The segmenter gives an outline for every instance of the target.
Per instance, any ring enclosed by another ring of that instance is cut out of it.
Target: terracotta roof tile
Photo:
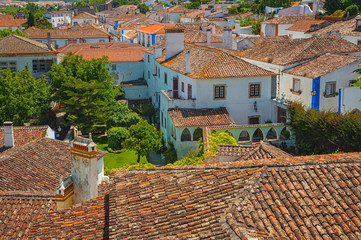
[[[72,17],[71,19],[98,19],[98,16],[91,14],[87,12],[83,12],[77,15]]]
[[[261,44],[258,44],[239,53],[239,56],[246,58],[278,65],[287,65],[297,63],[299,63],[316,58],[327,53],[333,53],[335,54],[342,53],[361,52],[361,48],[354,44],[337,36],[319,36],[303,39],[295,39],[287,41],[283,41],[265,42]]]
[[[199,30],[195,30],[185,29],[184,32],[184,41],[190,43],[206,43],[207,41],[207,34],[205,31]],[[211,37],[211,42],[214,43],[222,43],[223,41],[222,37],[217,36],[212,34]]]
[[[324,27],[329,25],[330,23],[324,20],[319,20],[316,19],[312,20],[302,20],[296,23],[287,29],[285,30],[292,31],[307,32],[313,29],[311,28],[315,26],[320,26],[322,25]]]
[[[230,125],[235,123],[228,112],[226,108],[222,107],[223,108],[207,109],[170,109],[168,112],[172,120],[175,127],[180,127],[201,126],[224,125]]]
[[[315,19],[315,15],[309,14],[302,14],[298,15],[283,15],[279,17],[274,18],[263,22],[260,24],[267,24],[271,23],[276,24],[295,24],[300,21],[303,20],[311,20]]]
[[[137,38],[137,32],[136,30],[132,30],[127,33],[123,35],[123,36],[129,40],[135,40],[133,39]]]
[[[180,16],[180,18],[201,18],[205,16],[205,10],[195,10],[193,11]]]
[[[50,50],[47,45],[27,38],[21,37],[17,35],[11,35],[0,39],[0,56],[3,55],[3,56],[13,54],[42,54],[55,55],[58,53],[54,50]]]
[[[4,28],[11,27],[17,27],[19,26],[15,20],[12,15],[0,15],[0,27]]]
[[[222,35],[223,33],[223,27],[220,26],[214,23],[210,22],[203,22],[201,23],[176,23],[176,27],[180,27],[186,30],[188,29],[191,30],[204,30],[201,28],[208,28],[212,29],[212,32],[217,35]]]
[[[186,13],[194,11],[195,10],[185,8],[184,6],[180,5],[175,5],[171,7],[167,9],[166,8],[166,12],[171,13]]]
[[[108,33],[103,29],[98,28],[92,25],[88,25],[82,28],[74,27],[66,29],[38,29],[34,27],[29,28],[25,30],[23,32],[31,38],[47,38],[47,33],[51,33],[51,37],[57,38],[86,37],[108,37],[111,35]]]
[[[174,24],[154,24],[149,26],[141,28],[138,28],[137,31],[152,34],[165,34],[165,28],[169,27],[173,27],[176,25]]]
[[[325,35],[329,32],[340,32],[342,35],[347,36],[361,36],[361,31],[358,29],[356,29],[356,21],[360,19],[361,19],[361,15],[357,15],[357,16],[348,20],[343,21],[339,21],[332,24],[326,27],[312,33],[312,34]]]
[[[186,75],[189,77],[197,79],[226,78],[264,76],[269,76],[274,75],[274,73],[247,62],[238,57],[216,48],[214,48],[192,44],[185,44],[185,50],[174,57],[167,60],[163,57],[156,60],[162,64],[162,65],[182,74]],[[185,57],[186,59],[186,50],[190,50],[191,58],[191,70],[189,74],[186,74]]]
[[[356,61],[360,62],[361,57],[357,56],[350,56],[331,54],[327,54],[313,60],[285,71],[283,72],[286,73],[304,77],[312,78],[313,79],[325,75],[338,69],[346,66]]]
[[[71,52],[77,55],[82,55],[84,59],[89,60],[96,58],[100,58],[107,55],[109,61],[114,62],[136,62],[143,61],[143,52],[145,48],[140,45],[134,43],[116,42],[111,42],[109,43],[96,43],[74,44],[70,44],[60,49],[60,52],[64,54]]]

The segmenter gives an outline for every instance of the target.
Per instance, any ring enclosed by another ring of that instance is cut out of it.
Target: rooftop
[[[262,76],[270,76],[275,74],[257,66],[249,63],[236,56],[235,56],[216,48],[209,47],[192,44],[185,44],[185,49],[180,53],[172,58],[165,60],[164,56],[156,60],[164,66],[189,77],[197,79],[224,78],[249,77]],[[186,51],[190,49],[191,61],[191,70],[189,74],[186,74]]]
[[[356,29],[356,22],[357,20],[361,20],[361,16],[359,15],[357,15],[357,16],[350,19],[349,20],[341,21],[336,22],[326,27],[312,33],[312,34],[325,35],[329,32],[340,32],[342,35],[347,36],[361,36],[361,31],[358,29]]]
[[[71,235],[76,238],[85,237],[99,238],[106,237],[117,239],[137,239],[167,238],[182,239],[247,239],[251,238],[276,239],[334,239],[338,238],[355,239],[361,234],[361,220],[359,203],[361,199],[360,181],[361,173],[361,153],[356,153],[320,155],[251,160],[207,165],[168,167],[157,169],[124,170],[111,173],[111,182],[102,196],[65,210],[50,213],[34,221],[30,238],[65,238]]]
[[[184,6],[180,5],[175,5],[171,7],[167,9],[166,8],[166,12],[171,13],[186,13],[194,11],[195,10],[185,8]]]
[[[72,17],[71,19],[98,19],[98,16],[91,14],[87,12],[83,12],[77,15]]]
[[[313,20],[315,19],[315,15],[309,14],[300,14],[298,15],[283,15],[279,17],[273,18],[274,19],[267,20],[261,23],[262,24],[295,24],[300,21],[303,20]]]
[[[176,25],[174,24],[154,24],[149,26],[141,28],[138,28],[137,31],[146,33],[151,34],[165,34],[165,28],[168,27],[173,27]]]
[[[292,31],[307,32],[311,30],[312,32],[312,28],[318,26],[322,26],[324,27],[330,24],[330,23],[325,20],[318,20],[314,19],[312,20],[302,20],[296,23],[287,29],[285,30]]]
[[[99,28],[92,25],[87,25],[87,26],[79,28],[80,27],[75,27],[64,29],[40,29],[33,27],[28,28],[23,32],[31,38],[47,38],[47,33],[50,33],[52,38],[57,38],[88,37],[107,37],[112,36],[104,30]]]
[[[145,48],[135,43],[115,42],[111,42],[107,43],[90,43],[74,44],[70,44],[57,50],[64,54],[71,52],[77,55],[82,55],[84,59],[89,60],[96,58],[100,58],[107,55],[109,61],[114,62],[136,62],[143,61],[143,51]]]
[[[228,112],[226,108],[222,107],[221,108],[207,109],[172,109],[168,110],[169,116],[170,116],[175,127],[181,127],[202,126],[225,125],[230,125],[235,124],[232,118]]]
[[[239,53],[239,56],[276,65],[286,65],[299,63],[319,57],[327,53],[331,53],[335,54],[344,53],[361,52],[361,48],[354,44],[337,36],[321,36],[302,39],[295,39],[287,41],[275,41],[265,42],[261,44],[258,44]]]
[[[0,39],[0,56],[4,56],[16,54],[19,55],[35,54],[50,55],[56,55],[57,53],[54,49],[50,50],[47,45],[28,38],[23,37],[16,35],[11,35]]]
[[[298,76],[306,77],[314,79],[327,74],[334,71],[338,69],[346,66],[354,62],[360,62],[361,58],[360,56],[349,56],[333,54],[326,54],[315,59],[295,67],[283,72],[290,74]]]
[[[0,27],[3,28],[14,27],[18,27],[22,25],[20,24],[26,23],[23,21],[15,21],[18,19],[13,19],[15,18],[11,15],[0,14]]]

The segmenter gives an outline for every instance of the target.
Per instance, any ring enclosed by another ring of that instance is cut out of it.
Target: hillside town
[[[130,0],[26,1],[0,1],[0,239],[278,239],[361,239],[361,27],[360,2],[355,0],[260,0],[250,1],[162,0]]]

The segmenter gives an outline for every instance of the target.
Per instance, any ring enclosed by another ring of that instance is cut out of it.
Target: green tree
[[[161,148],[161,142],[163,134],[155,128],[153,124],[151,126],[146,120],[142,119],[135,125],[133,125],[128,129],[128,133],[125,142],[124,140],[124,145],[127,149],[136,151],[138,155],[137,163],[139,163],[141,156],[148,156],[149,151],[155,152]]]
[[[141,13],[145,14],[150,11],[148,6],[143,3],[139,4],[138,3],[138,8],[140,12]]]
[[[118,103],[115,104],[115,108],[108,120],[107,123],[107,128],[109,129],[113,127],[123,127],[128,128],[132,125],[134,125],[138,123],[140,119],[139,115],[138,114],[134,112],[126,106],[125,105],[118,102]]]
[[[109,72],[109,68],[105,66],[109,63],[105,57],[91,60],[90,61],[84,60],[82,56],[69,53],[59,65],[53,65],[50,74],[52,79],[51,84],[51,88],[53,95],[53,100],[65,105],[64,109],[68,114],[67,118],[71,124],[76,124],[82,131],[89,131],[92,125],[105,124],[113,112],[116,103],[112,77]]]
[[[18,35],[24,37],[28,38],[27,37],[27,35],[26,35],[18,29],[15,30],[15,31],[8,29],[0,29],[0,38],[1,38],[11,35],[15,35],[13,34]]]
[[[31,73],[27,65],[24,69],[18,72],[12,72],[8,69],[2,71],[0,75],[0,122],[9,121],[13,121],[15,125],[22,125],[31,119],[35,119],[37,123],[45,123],[43,121],[50,110],[50,90],[47,85],[47,81],[45,78],[37,79],[31,76]]]
[[[356,5],[354,4],[349,6],[345,9],[345,13],[344,17],[350,16],[354,16],[358,14],[359,12],[359,7]]]
[[[110,128],[107,132],[108,138],[107,136],[108,143],[108,147],[112,149],[113,150],[117,150],[122,148],[122,144],[126,138],[126,136],[128,132],[126,128],[122,127],[112,127],[114,128]]]
[[[238,10],[235,6],[234,8],[228,8],[229,15],[230,14],[239,14]]]
[[[213,133],[209,136],[209,144],[212,146],[208,148],[208,154],[212,156],[215,156],[217,152],[217,148],[219,144],[236,145],[237,145],[237,142],[234,137],[232,137],[229,133],[225,132],[222,132],[217,134]]]
[[[52,24],[44,17],[39,17],[41,18],[37,18],[35,22],[35,26],[40,29],[52,29]]]
[[[324,5],[324,9],[328,12],[326,13],[331,14],[333,13],[337,10],[342,9],[342,5],[341,0],[326,0],[325,4]]]
[[[27,28],[35,26],[35,20],[34,16],[32,12],[30,12],[28,16],[28,18],[26,24]]]
[[[266,18],[262,17],[258,19],[252,23],[252,33],[258,35],[260,34],[261,30],[261,22],[265,21],[265,19]]]
[[[192,2],[186,5],[184,6],[188,9],[199,9],[200,7],[200,2]]]

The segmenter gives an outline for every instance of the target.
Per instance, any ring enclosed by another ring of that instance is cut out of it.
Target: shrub
[[[209,150],[208,155],[215,156],[217,151],[217,148],[219,144],[236,145],[237,145],[237,142],[234,137],[232,137],[229,133],[225,132],[222,132],[217,134],[213,133],[209,136],[209,144],[212,146],[207,149]]]
[[[108,147],[112,149],[120,149],[122,148],[122,144],[125,139],[128,132],[126,128],[120,127],[112,127],[114,128],[110,128],[107,132],[108,136]]]
[[[198,154],[193,151],[189,151],[191,152],[188,152],[187,156],[180,160],[176,161],[172,164],[168,164],[167,166],[174,166],[191,165],[196,165],[204,163],[205,158],[203,154],[201,157],[199,157],[196,155]]]
[[[349,6],[345,9],[345,13],[343,17],[347,17],[347,15],[350,16],[354,16],[358,14],[359,12],[359,7],[356,5],[354,4]]]
[[[176,160],[177,162],[177,153],[174,147],[174,145],[175,144],[171,143],[169,144],[169,148],[164,152],[165,160],[167,164],[171,164],[175,162]]]
[[[120,170],[133,169],[151,168],[154,168],[158,166],[148,163],[134,163],[136,164],[125,165],[119,168],[111,168],[105,167],[104,172],[105,175],[109,175],[109,172],[114,171]]]

